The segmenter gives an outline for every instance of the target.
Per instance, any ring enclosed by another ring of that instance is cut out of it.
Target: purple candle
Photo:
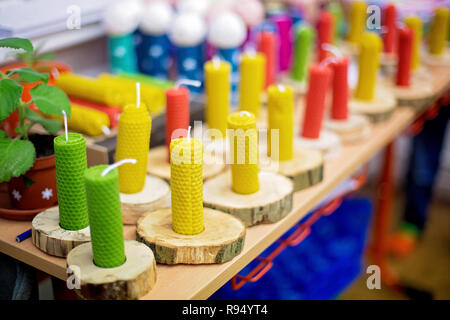
[[[279,71],[282,72],[289,70],[291,62],[292,51],[293,47],[292,30],[292,20],[288,15],[284,14],[280,14],[274,16],[269,19],[276,27],[278,32],[279,46]]]

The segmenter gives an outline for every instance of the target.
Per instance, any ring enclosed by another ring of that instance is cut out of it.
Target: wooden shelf
[[[244,248],[241,254],[229,262],[218,265],[179,265],[173,266],[157,265],[157,282],[152,291],[141,299],[203,299],[207,298],[275,241],[310,211],[340,183],[354,172],[406,128],[418,115],[413,109],[403,107],[397,109],[388,121],[374,125],[369,139],[350,145],[344,145],[339,156],[325,163],[325,172],[323,182],[306,190],[297,192],[294,196],[293,211],[278,223],[254,226],[248,229]],[[0,219],[0,251],[60,279],[66,279],[66,267],[64,259],[48,256],[34,247],[30,239],[20,243],[15,243],[15,236],[30,228],[31,222],[19,222]],[[447,90],[450,78],[449,72],[444,72],[435,72],[435,84],[436,92]],[[135,226],[125,226],[124,231],[126,239],[135,239]]]

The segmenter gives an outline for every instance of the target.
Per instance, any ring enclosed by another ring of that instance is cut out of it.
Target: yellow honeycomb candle
[[[366,12],[367,4],[363,1],[354,1],[351,5],[350,9],[348,41],[355,44],[359,44],[365,29],[366,17]]]
[[[380,38],[376,33],[370,32],[364,33],[360,43],[359,66],[359,70],[358,81],[355,92],[355,98],[366,101],[370,101],[374,98],[377,75],[379,64],[380,54],[382,50],[382,42]]]
[[[405,25],[412,29],[414,34],[413,41],[411,68],[414,71],[418,69],[420,65],[420,50],[422,39],[422,30],[423,26],[422,21],[418,16],[409,16],[404,19],[404,21]]]
[[[294,96],[293,91],[290,87],[282,85],[273,85],[268,88],[268,146],[267,151],[269,157],[276,157],[276,155],[272,155],[272,145],[271,134],[272,130],[279,130],[279,155],[278,157],[279,161],[290,161],[293,157],[293,114]]]
[[[440,7],[436,9],[432,22],[430,31],[429,46],[429,53],[435,55],[441,55],[446,47],[447,42],[448,38],[449,18],[449,9],[444,7]]]
[[[202,174],[203,160],[202,144],[200,140],[191,138],[179,138],[172,140],[170,144],[171,160],[170,166],[171,170],[171,179],[170,183],[171,187],[172,225],[174,231],[180,234],[193,235],[200,233],[204,230],[203,219],[203,178]]]
[[[240,110],[245,110],[253,113],[257,117],[258,117],[261,104],[261,95],[264,87],[265,79],[265,58],[263,54],[254,52],[256,53],[246,53],[242,55],[240,66],[240,85],[239,90]]]
[[[226,134],[227,122],[227,117],[229,113],[230,99],[230,77],[231,67],[228,62],[221,60],[215,60],[206,62],[204,67],[205,73],[206,112],[206,119],[209,129],[215,129],[220,130],[224,138]]]
[[[127,105],[120,116],[118,126],[118,132],[116,154],[116,161],[129,158],[138,160],[136,164],[125,164],[119,167],[119,180],[120,192],[130,194],[140,192],[143,188],[145,184],[146,171],[147,167],[151,127],[151,119],[145,106]]]
[[[258,136],[256,126],[256,119],[255,115],[246,111],[234,112],[228,116],[228,127],[227,134],[230,144],[230,154],[232,181],[232,190],[237,193],[242,194],[251,194],[259,191],[258,166]]]

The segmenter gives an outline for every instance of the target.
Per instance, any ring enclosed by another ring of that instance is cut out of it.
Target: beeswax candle
[[[293,114],[294,96],[293,91],[289,86],[279,85],[273,85],[268,88],[268,156],[272,158],[272,151],[271,130],[279,130],[279,161],[290,161],[293,157]]]
[[[306,95],[306,102],[304,114],[302,136],[306,138],[313,139],[319,138],[324,115],[326,94],[331,82],[332,70],[327,66],[319,64],[315,64],[310,67],[309,72],[309,76],[308,89]]]
[[[383,49],[384,47],[384,52],[389,53],[393,53],[396,44],[397,38],[396,40],[397,34],[397,28],[396,24],[397,12],[396,6],[392,4],[388,4],[383,11],[383,18],[385,31],[383,39],[384,44]]]
[[[204,70],[205,68],[205,82],[206,104],[206,119],[209,129],[216,129],[220,131],[224,138],[226,134],[227,118],[229,112],[230,98],[230,77],[231,67],[229,63],[225,61],[217,59],[215,59],[205,63]]]
[[[175,130],[180,129],[185,129],[186,133],[189,125],[189,120],[190,116],[189,111],[189,90],[184,87],[176,87],[166,91],[166,99],[167,103],[166,110],[166,135],[165,139],[168,152],[168,160],[170,163],[170,146],[173,134]],[[185,137],[185,135],[180,131],[175,138]]]
[[[295,31],[295,38],[294,61],[292,71],[292,78],[297,81],[304,81],[306,78],[307,68],[314,38],[314,30],[308,25],[304,24],[300,24]]]
[[[116,155],[116,162],[126,158],[132,158],[137,160],[137,164],[125,164],[119,167],[119,172],[120,192],[130,194],[140,192],[143,188],[145,184],[146,171],[147,167],[151,127],[151,119],[145,107],[143,106],[130,105],[126,106],[119,119]]]
[[[329,55],[328,51],[323,48],[323,44],[330,44],[332,39],[333,16],[330,12],[326,11],[322,11],[319,16],[317,26],[317,30],[318,39],[317,43],[318,47],[318,61],[320,62],[325,59]]]
[[[70,230],[79,230],[85,228],[89,225],[86,197],[86,193],[84,185],[84,172],[87,168],[86,147],[86,142],[83,136],[77,133],[69,133],[67,141],[65,135],[60,135],[54,139],[54,144],[57,188],[60,221],[60,225],[63,229]]]
[[[359,44],[365,29],[366,17],[366,12],[367,4],[363,1],[355,1],[351,3],[350,12],[349,30],[348,35],[348,41],[355,44]]]
[[[396,79],[396,84],[399,86],[409,86],[410,82],[411,59],[412,55],[413,37],[413,31],[408,28],[403,28],[399,30],[398,39],[398,59]]]
[[[276,76],[278,68],[277,63],[278,59],[277,38],[275,33],[266,30],[261,32],[259,38],[258,47],[258,51],[265,55],[266,60],[265,83],[265,88],[272,84],[276,81]]]
[[[239,94],[240,110],[245,110],[254,114],[258,117],[261,104],[261,96],[263,91],[265,80],[265,58],[263,54],[259,53],[255,53],[245,53],[242,55],[240,67],[240,87]]]
[[[228,129],[227,134],[229,138],[232,181],[232,190],[237,193],[242,194],[251,194],[259,191],[258,166],[258,136],[256,126],[256,119],[255,115],[246,111],[234,112],[228,116]]]
[[[382,41],[376,33],[366,32],[361,39],[359,59],[359,71],[358,80],[355,92],[355,98],[366,101],[371,101],[374,97],[377,74],[379,67],[379,61],[382,48]]]
[[[422,39],[422,35],[423,31],[422,30],[423,26],[422,21],[418,16],[409,16],[405,18],[404,22],[406,26],[413,30],[413,40],[412,59],[411,64],[412,70],[416,71],[419,67],[420,63],[420,55]]]
[[[429,53],[435,55],[441,55],[446,47],[448,39],[449,17],[449,8],[441,7],[436,9],[432,22],[430,31],[429,46]]]
[[[125,261],[124,243],[122,219],[121,205],[119,193],[119,174],[117,169],[114,169],[102,177],[102,173],[108,166],[106,165],[92,166],[84,172],[84,180],[87,196],[87,204],[89,216],[90,231],[94,262],[98,267],[107,268],[112,268],[122,265]]]
[[[202,175],[203,159],[202,144],[200,140],[191,138],[179,138],[171,141],[170,147],[171,157],[171,182],[172,226],[174,231],[180,234],[193,235],[200,233],[204,230],[203,219],[203,179]]]
[[[349,94],[348,79],[348,73],[349,59],[345,57],[337,58],[333,66],[333,78],[332,82],[333,90],[332,101],[331,118],[335,120],[346,120],[348,117],[348,98]]]

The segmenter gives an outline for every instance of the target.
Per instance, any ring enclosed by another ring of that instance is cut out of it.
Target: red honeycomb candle
[[[327,57],[329,53],[321,46],[326,43],[331,43],[331,38],[333,27],[333,17],[331,13],[327,11],[322,11],[319,16],[317,25],[318,47],[318,61],[321,62]]]
[[[266,67],[265,88],[276,82],[277,64],[277,38],[275,33],[268,31],[262,31],[260,34],[258,46],[258,51],[264,54],[266,58]]]
[[[398,64],[397,69],[396,84],[399,86],[409,86],[410,82],[410,74],[412,54],[413,36],[414,38],[413,30],[409,28],[403,28],[399,30],[398,39]]]
[[[341,58],[337,58],[335,63],[333,65],[333,77],[332,84],[333,88],[332,103],[331,118],[335,120],[346,120],[348,117],[348,98],[349,94],[348,83],[348,73],[349,59],[345,57]]]
[[[166,91],[166,143],[168,154],[168,159],[170,163],[170,143],[172,139],[186,137],[187,130],[189,125],[189,90],[184,87],[174,87]],[[176,136],[172,137],[172,135],[176,129],[185,129],[184,131],[180,130],[180,131],[176,133]]]
[[[383,41],[384,41],[384,52],[389,53],[393,53],[395,49],[396,39],[396,35],[397,31],[396,24],[397,11],[395,5],[390,4],[385,7],[383,16],[384,20],[384,24],[385,30]]]
[[[332,69],[325,65],[316,64],[309,67],[309,81],[308,90],[306,96],[306,101],[304,117],[302,135],[304,138],[315,139],[319,138],[321,128],[325,109],[325,102],[326,94],[331,82],[332,74]]]

